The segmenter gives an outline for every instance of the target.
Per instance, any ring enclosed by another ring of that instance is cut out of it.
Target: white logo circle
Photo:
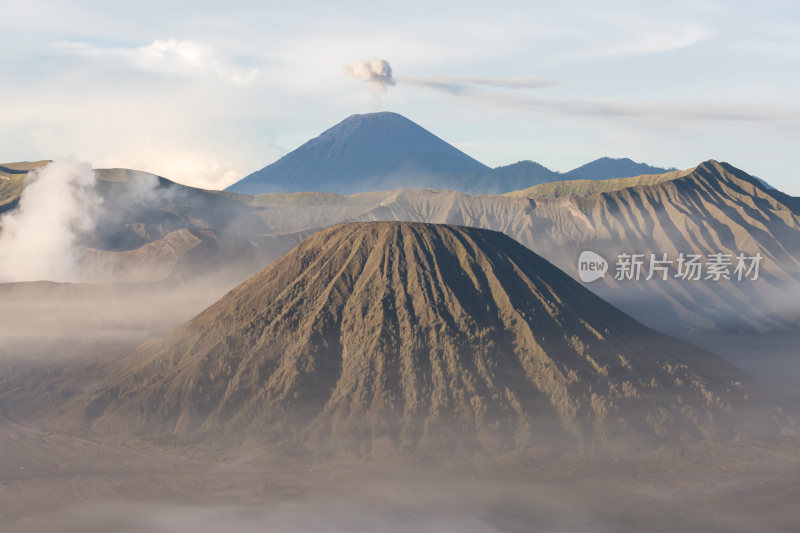
[[[595,252],[590,250],[586,250],[580,253],[578,260],[578,273],[580,280],[585,283],[589,283],[604,277],[608,269],[608,262],[601,256]]]

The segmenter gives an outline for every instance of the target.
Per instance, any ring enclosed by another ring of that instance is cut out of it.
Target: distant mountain
[[[582,179],[607,179],[661,173],[667,170],[624,159],[601,158],[566,173],[553,171],[538,163],[528,160],[494,168],[486,167],[397,113],[384,112],[365,115],[354,115],[272,164],[229,187],[226,191],[247,194],[306,192],[327,192],[341,194],[409,188],[438,188],[479,195],[509,193],[545,183]],[[0,213],[13,208],[22,189],[25,173],[48,163],[44,161],[32,163],[11,163],[0,166]],[[98,169],[99,181],[121,181],[149,174],[127,169]],[[159,178],[164,184],[187,190],[193,189]]]
[[[764,180],[756,176],[752,177],[761,183],[765,188],[766,188],[770,190],[776,190],[775,187],[774,187]]]
[[[460,191],[469,194],[502,194],[507,192],[526,188],[537,184],[550,182],[563,179],[562,175],[534,161],[528,160],[477,172],[464,178],[464,187]]]
[[[635,162],[627,158],[617,159],[603,157],[565,173],[553,171],[538,163],[529,160],[478,172],[463,179],[463,187],[458,191],[470,194],[503,194],[546,183],[577,180],[602,180],[632,177],[643,175],[653,175],[665,173],[675,169],[665,169]]]
[[[111,369],[97,391],[86,395],[81,411],[99,434],[166,439],[280,445],[284,450],[332,453],[343,449],[361,454],[472,451],[499,453],[548,445],[614,447],[614,443],[656,445],[705,439],[735,431],[728,423],[735,416],[738,431],[748,427],[747,410],[765,402],[754,381],[717,356],[648,329],[590,292],[553,265],[502,233],[473,228],[424,224],[380,222],[338,225],[311,236],[281,259],[248,280],[184,326],[142,346]]]
[[[631,177],[648,174],[660,174],[676,169],[672,168],[668,169],[648,165],[644,163],[637,163],[627,158],[615,158],[603,157],[560,175],[560,179],[609,179]]]
[[[538,163],[528,160],[492,169],[487,167],[401,115],[389,111],[349,117],[275,162],[228,187],[227,191],[247,194],[307,192],[327,192],[343,194],[404,188],[434,188],[460,191],[469,194],[501,194],[552,181],[578,179],[607,179],[665,172],[667,170],[624,159],[601,158],[566,173],[555,172]]]
[[[196,277],[213,278],[219,283],[230,281],[230,287],[241,281],[287,251],[302,238],[297,235],[274,235],[256,214],[259,206],[251,206],[252,197],[185,186],[146,172],[120,168],[94,169],[97,180],[95,188],[102,201],[94,232],[79,237],[77,254],[81,270],[77,278],[89,282],[145,282],[162,280],[168,277],[182,281],[197,281]],[[0,215],[17,207],[23,189],[27,172],[45,165],[47,161],[31,163],[11,163],[0,166],[12,172],[0,171]]]
[[[692,173],[695,169],[686,170],[675,170],[659,174],[647,174],[630,177],[607,179],[576,179],[555,181],[540,183],[524,189],[508,192],[503,196],[515,198],[526,198],[534,200],[543,200],[570,197],[584,197],[602,193],[608,193],[636,187],[655,185],[672,181],[686,176]]]
[[[349,117],[270,165],[246,177],[225,190],[233,192],[251,194],[306,191],[349,193],[405,187],[418,188],[432,187],[464,189],[459,177],[489,168],[398,113],[380,112]]]
[[[253,213],[254,209],[248,206],[249,197],[185,186],[146,172],[117,168],[95,170],[97,181],[96,190],[103,200],[101,217],[97,229],[83,245],[104,250],[124,251],[133,249],[163,237],[176,230],[187,229],[201,237],[248,234],[257,235],[267,232],[262,222]]]

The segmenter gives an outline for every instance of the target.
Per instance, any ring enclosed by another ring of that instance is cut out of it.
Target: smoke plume
[[[95,189],[96,179],[90,164],[69,158],[54,161],[29,175],[17,208],[0,218],[0,281],[32,281],[36,280],[73,281],[78,277],[78,255],[76,246],[81,236],[95,229],[101,199]]]
[[[375,58],[359,62],[353,65],[345,65],[343,68],[344,73],[359,80],[367,82],[375,93],[386,92],[389,86],[396,86],[396,80],[393,76],[391,66],[387,60]]]

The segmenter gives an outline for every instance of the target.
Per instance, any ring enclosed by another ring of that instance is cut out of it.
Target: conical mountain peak
[[[359,115],[352,115],[272,164],[246,177],[229,188],[231,192],[248,193],[287,192],[308,191],[350,193],[372,190],[385,190],[403,187],[436,187],[445,188],[458,184],[458,177],[489,169],[482,164],[405,117],[392,111]]]
[[[623,436],[697,438],[714,434],[727,413],[756,401],[743,375],[717,357],[650,330],[597,297],[554,266],[502,233],[466,227],[398,222],[340,224],[312,235],[287,255],[234,290],[186,325],[140,348],[124,364],[116,382],[108,383],[85,410],[98,431],[192,435],[230,434],[313,449],[434,450],[447,445],[494,452],[539,445],[557,436],[575,442],[605,443]]]

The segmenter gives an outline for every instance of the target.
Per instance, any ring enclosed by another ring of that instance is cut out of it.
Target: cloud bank
[[[171,39],[157,39],[146,45],[135,47],[104,47],[81,42],[62,42],[56,44],[56,49],[62,53],[84,57],[96,61],[113,61],[127,67],[142,71],[186,76],[210,73],[230,83],[238,85],[247,85],[256,81],[262,75],[259,68],[244,68],[230,64],[219,57],[212,47],[200,41],[169,38]]]

